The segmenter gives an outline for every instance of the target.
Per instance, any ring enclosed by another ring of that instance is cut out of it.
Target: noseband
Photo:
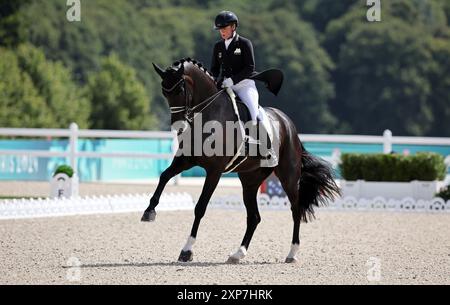
[[[187,90],[185,78],[183,77],[175,84],[170,88],[166,88],[162,87],[162,89],[165,93],[169,94],[179,87],[181,83],[185,96],[185,106],[176,106],[170,107],[171,114],[181,113],[184,112],[184,118],[190,123],[192,123],[195,117],[205,109],[211,105],[216,99],[224,90],[223,89],[214,94],[195,106],[190,106],[192,99],[192,94]],[[197,109],[204,105],[204,107],[199,110]]]

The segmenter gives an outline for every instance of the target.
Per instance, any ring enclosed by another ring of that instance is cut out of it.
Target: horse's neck
[[[195,84],[194,86],[193,99],[193,106],[197,105],[201,103],[218,92],[218,90],[214,82],[209,80],[204,77],[206,76],[199,77],[191,76]]]

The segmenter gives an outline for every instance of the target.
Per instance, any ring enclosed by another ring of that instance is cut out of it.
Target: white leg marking
[[[245,247],[246,246],[242,246],[236,251],[237,252],[231,255],[232,258],[240,260],[241,259],[245,257],[247,253],[247,251]]]
[[[299,250],[300,245],[298,244],[292,244],[291,247],[290,251],[287,257],[288,258],[296,258],[296,256]]]
[[[189,237],[185,245],[182,250],[183,251],[191,251],[192,249],[193,244],[195,243],[196,239],[190,236]]]

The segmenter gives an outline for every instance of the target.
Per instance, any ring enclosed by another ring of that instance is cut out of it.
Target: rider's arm
[[[241,55],[242,57],[243,55],[244,66],[242,70],[238,73],[232,77],[233,83],[236,84],[245,79],[251,76],[252,72],[256,71],[255,70],[255,63],[253,47],[251,41],[247,39],[241,39],[240,43]]]
[[[210,70],[214,78],[216,79],[219,77],[220,73],[220,63],[218,55],[218,43],[216,43],[214,47],[214,49],[211,64],[211,68]]]

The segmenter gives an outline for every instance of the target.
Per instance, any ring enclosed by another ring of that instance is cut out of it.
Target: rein
[[[191,94],[187,92],[186,87],[186,83],[183,77],[174,85],[168,89],[163,87],[162,89],[167,93],[172,93],[183,81],[183,90],[185,94],[185,106],[176,106],[170,107],[171,114],[182,113],[180,112],[185,112],[184,116],[186,120],[190,123],[192,123],[196,116],[212,104],[217,98],[224,90],[223,89],[202,101],[202,102],[192,107],[188,106]],[[203,108],[194,113],[194,111],[201,107],[201,106],[205,105]]]

